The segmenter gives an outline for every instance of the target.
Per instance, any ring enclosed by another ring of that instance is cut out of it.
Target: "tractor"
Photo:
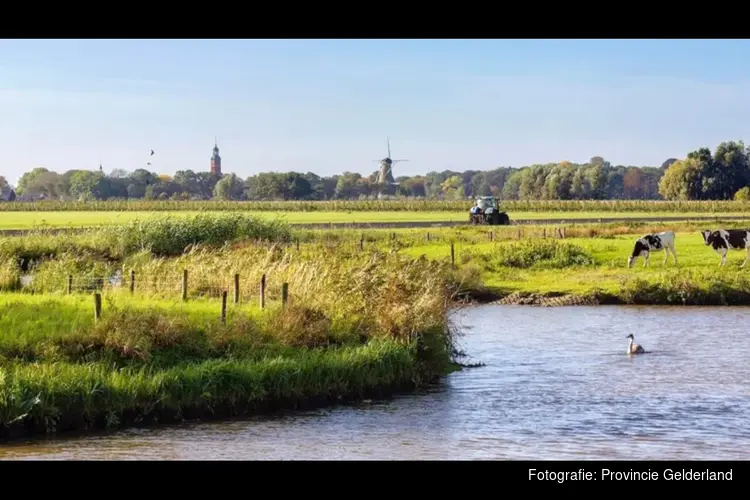
[[[490,196],[476,197],[476,204],[470,210],[469,222],[473,225],[477,224],[498,225],[510,225],[510,219],[506,212],[500,210],[497,198]]]

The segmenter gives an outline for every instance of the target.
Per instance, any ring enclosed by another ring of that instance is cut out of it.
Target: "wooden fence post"
[[[300,245],[299,238],[296,238],[296,250],[299,251],[300,247]]]
[[[239,303],[240,291],[240,276],[237,272],[234,276],[234,304],[238,304]]]
[[[135,285],[135,271],[133,270],[131,270],[130,275],[130,282],[129,286],[131,295],[134,293]]]
[[[450,249],[451,253],[451,263],[455,268],[455,255],[454,244],[452,241],[451,243]]]
[[[287,303],[288,299],[288,282],[287,284],[286,282],[282,284],[282,304],[284,307]]]
[[[73,288],[73,276],[69,274],[68,279],[67,288],[67,292],[68,294],[72,294]]]
[[[261,278],[260,287],[260,308],[263,309],[265,305],[265,296],[266,280],[266,276],[264,273]]]
[[[226,323],[226,314],[227,296],[227,292],[225,289],[222,293],[221,315],[221,321],[223,324]]]
[[[490,241],[494,241],[494,231],[490,231]]]
[[[426,234],[426,241],[429,242],[430,240],[430,234],[428,231]]]
[[[188,271],[186,268],[183,272],[182,287],[182,299],[183,301],[187,300],[188,290]]]
[[[94,294],[94,315],[95,321],[99,320],[101,315],[101,307],[102,303],[101,298],[101,294],[97,292],[95,293]]]
[[[364,248],[364,243],[365,237],[364,233],[362,233],[359,244],[361,252]]]

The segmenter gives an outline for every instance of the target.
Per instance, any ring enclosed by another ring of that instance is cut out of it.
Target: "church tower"
[[[215,145],[213,149],[213,154],[211,158],[210,170],[212,174],[220,176],[222,175],[221,168],[221,158],[219,154],[219,150],[216,139],[215,137]]]

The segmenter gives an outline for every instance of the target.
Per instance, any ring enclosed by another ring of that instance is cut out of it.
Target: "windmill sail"
[[[405,159],[393,160],[391,158],[391,151],[389,138],[387,138],[387,144],[388,156],[380,160],[375,160],[376,162],[380,162],[380,168],[376,182],[376,183],[380,184],[397,185],[392,172],[393,164],[400,162],[409,161]]]

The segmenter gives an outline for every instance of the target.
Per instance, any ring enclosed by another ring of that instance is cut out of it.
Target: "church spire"
[[[220,176],[222,174],[221,169],[221,158],[219,154],[218,142],[215,136],[215,144],[213,150],[213,154],[211,158],[210,170],[212,174]]]

